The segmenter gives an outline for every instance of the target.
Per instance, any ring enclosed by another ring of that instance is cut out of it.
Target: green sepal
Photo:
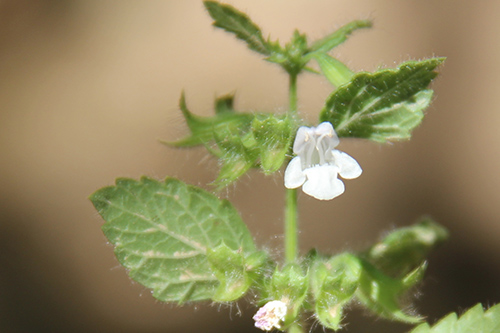
[[[345,253],[333,257],[327,260],[322,259],[318,260],[314,263],[310,279],[315,301],[315,314],[320,323],[325,327],[333,330],[337,330],[341,328],[340,324],[343,314],[343,308],[354,296],[355,292],[358,287],[359,281],[362,271],[361,263],[357,257],[349,253]]]
[[[283,47],[281,47],[278,41],[274,42],[268,41],[268,46],[271,53],[266,59],[267,61],[279,64],[291,75],[298,75],[310,60],[305,58],[304,55],[308,52],[307,37],[305,34],[301,34],[298,30],[295,30],[290,41]]]
[[[312,56],[316,52],[326,53],[337,46],[344,42],[350,34],[359,29],[372,27],[372,22],[368,20],[357,20],[349,23],[343,26],[339,29],[321,39],[314,42],[311,46],[309,50],[309,56]]]
[[[249,129],[252,120],[255,115],[248,113],[235,113],[232,107],[234,96],[228,95],[217,98],[215,104],[216,116],[212,117],[203,117],[197,116],[190,112],[186,105],[185,96],[182,92],[179,105],[188,126],[191,132],[190,136],[175,142],[168,142],[162,141],[164,144],[176,147],[191,147],[202,144],[207,145],[214,140],[214,133],[227,132],[236,134]]]
[[[344,64],[338,60],[332,57],[325,53],[315,53],[314,58],[318,63],[323,74],[334,86],[338,87],[350,81],[355,74]]]
[[[284,329],[295,321],[302,310],[309,288],[309,282],[308,275],[300,265],[296,264],[287,264],[281,269],[276,268],[273,274],[265,284],[262,294],[263,298],[262,300],[266,302],[274,300],[279,300],[285,303],[288,309],[287,314],[285,317],[283,329]]]
[[[431,327],[428,323],[421,324],[412,330],[411,333],[467,333],[471,332],[478,333],[493,333],[500,332],[500,304],[493,306],[485,311],[481,304],[477,304],[467,311],[459,318],[456,313],[451,313],[444,317],[437,323]]]
[[[218,177],[214,182],[218,189],[223,188],[233,182],[247,172],[248,170],[257,165],[257,160],[259,156],[259,152],[256,146],[256,143],[248,128],[246,133],[241,132],[237,133],[232,132],[232,129],[222,130],[224,131],[214,132],[215,142],[220,151],[219,160],[221,166]]]
[[[360,258],[360,262],[363,268],[356,294],[356,298],[371,311],[380,316],[389,319],[409,323],[419,323],[423,318],[403,312],[399,303],[400,298],[411,288],[421,281],[427,265],[425,262],[407,275],[400,279],[395,279],[385,275],[368,262]]]
[[[295,121],[287,115],[276,115],[269,113],[238,113],[233,107],[234,95],[219,96],[215,101],[215,117],[203,117],[197,116],[190,112],[186,105],[184,94],[181,94],[180,107],[192,135],[175,142],[164,142],[165,144],[176,147],[190,147],[198,145],[204,145],[208,151],[219,159],[220,169],[218,177],[213,183],[218,189],[223,188],[236,180],[252,168],[260,166],[264,173],[269,174],[279,170],[285,161],[291,146],[296,127]]]
[[[328,121],[332,123],[339,137],[351,137],[364,138],[380,142],[409,139],[414,128],[420,124],[423,117],[423,112],[429,104],[433,95],[433,91],[427,88],[430,83],[437,75],[435,68],[443,62],[445,58],[432,58],[427,60],[406,62],[397,69],[386,69],[371,73],[357,73],[350,82],[341,86],[330,95],[320,115],[320,122]]]
[[[229,249],[246,254],[256,253],[255,245],[249,231],[232,205],[226,200],[222,200],[198,187],[188,185],[174,178],[168,178],[162,182],[143,176],[139,181],[126,178],[117,178],[115,186],[108,186],[97,191],[89,197],[96,209],[105,221],[102,229],[106,237],[114,246],[117,259],[128,271],[131,278],[148,288],[152,289],[153,296],[161,301],[183,303],[190,301],[208,300],[213,298],[218,282],[210,266],[207,256],[208,251],[224,244]]]
[[[429,218],[423,218],[420,222],[411,226],[397,229],[385,236],[383,240],[373,245],[369,250],[364,253],[365,258],[386,274],[390,276],[397,277],[405,275],[425,260],[431,251],[444,242],[448,237],[448,233],[446,229]]]
[[[210,15],[214,20],[213,25],[236,35],[236,37],[246,42],[249,48],[264,55],[269,55],[269,51],[266,42],[263,37],[260,29],[248,16],[229,5],[219,3],[215,1],[204,1],[204,5]]]
[[[293,122],[288,115],[259,114],[254,117],[252,124],[252,131],[258,148],[260,152],[260,165],[265,174],[270,174],[280,169],[286,159],[286,155],[290,149],[292,140],[294,133],[294,126]]]
[[[218,302],[227,302],[236,300],[240,298],[246,293],[253,283],[257,283],[257,279],[261,279],[260,276],[263,270],[263,266],[268,262],[266,252],[243,253],[242,249],[234,250],[223,243],[217,247],[212,249],[208,249],[207,256],[211,268],[220,284],[215,291],[212,300]]]

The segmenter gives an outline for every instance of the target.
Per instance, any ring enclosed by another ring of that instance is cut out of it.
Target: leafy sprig
[[[392,232],[363,254],[344,253],[333,256],[321,255],[314,251],[301,260],[302,264],[294,263],[281,267],[264,250],[258,250],[248,230],[236,211],[228,201],[220,200],[210,193],[172,178],[167,178],[163,183],[143,176],[139,181],[123,178],[118,179],[115,185],[98,190],[90,198],[97,210],[106,222],[102,228],[106,236],[115,247],[115,252],[120,263],[128,269],[130,277],[152,290],[154,297],[162,301],[183,303],[191,301],[210,300],[217,302],[227,302],[239,299],[251,290],[259,294],[262,301],[278,299],[286,300],[290,310],[285,321],[286,326],[294,323],[304,310],[312,309],[321,323],[326,327],[336,330],[340,328],[343,315],[343,308],[355,299],[371,311],[383,317],[410,323],[419,322],[420,318],[405,313],[397,301],[411,288],[421,281],[426,267],[425,255],[444,239],[445,231],[430,220]],[[380,265],[379,254],[374,250],[382,247],[389,258],[395,258],[399,271],[392,277],[386,274],[384,265]]]
[[[296,128],[295,119],[288,114],[280,115],[268,113],[239,113],[233,107],[233,95],[228,95],[215,99],[215,117],[199,117],[190,112],[186,105],[184,94],[181,94],[180,108],[191,132],[190,136],[175,142],[162,142],[175,147],[191,147],[199,145],[204,145],[210,153],[218,157],[221,165],[218,177],[214,183],[219,188],[223,188],[240,177],[253,167],[260,167],[264,173],[268,174],[278,171],[286,160],[286,156],[290,149],[292,139]]]
[[[348,36],[358,29],[367,28],[373,26],[370,20],[359,20],[351,22],[319,40],[315,41],[310,45],[308,45],[307,36],[295,30],[291,40],[283,46],[277,41],[272,41],[270,38],[264,39],[260,28],[248,16],[229,5],[219,3],[215,1],[204,1],[204,5],[210,15],[214,20],[213,25],[226,31],[235,34],[236,37],[246,42],[247,46],[252,50],[266,56],[266,60],[281,65],[289,74],[298,75],[306,66],[308,62],[316,57],[327,53],[337,46],[347,40]]]
[[[115,185],[102,188],[91,195],[90,199],[105,221],[103,232],[115,248],[115,254],[132,278],[152,290],[154,297],[162,301],[180,303],[205,300],[224,303],[235,301],[251,292],[258,296],[258,305],[277,300],[285,304],[288,310],[279,329],[297,331],[302,314],[308,310],[326,328],[337,330],[341,328],[345,308],[352,302],[357,302],[378,316],[408,323],[421,322],[421,317],[407,312],[400,300],[423,279],[429,253],[447,238],[446,230],[428,218],[412,226],[395,230],[362,253],[319,254],[315,249],[303,257],[297,256],[297,241],[293,236],[286,246],[286,262],[273,258],[267,251],[259,249],[249,231],[231,204],[202,189],[172,178],[159,181],[144,177],[139,180],[118,178]],[[214,20],[213,25],[233,34],[267,61],[280,65],[290,76],[290,111],[282,115],[265,112],[237,112],[233,106],[234,95],[216,97],[213,117],[200,117],[189,111],[183,93],[178,104],[191,133],[182,140],[164,143],[177,148],[187,148],[202,145],[220,161],[220,172],[214,183],[218,189],[225,187],[254,167],[267,174],[279,171],[292,154],[292,144],[297,128],[305,123],[296,114],[296,78],[303,70],[316,71],[308,66],[312,60],[316,61],[322,73],[336,88],[328,98],[318,119],[332,123],[338,136],[368,139],[380,142],[409,139],[414,128],[420,124],[434,92],[428,87],[437,74],[436,69],[445,59],[439,58],[407,62],[395,69],[384,69],[371,73],[355,73],[328,53],[346,40],[356,30],[371,27],[371,22],[364,20],[353,21],[321,39],[310,42],[305,34],[295,30],[290,41],[284,45],[263,36],[261,28],[246,15],[229,5],[211,1],[204,1],[205,8]],[[486,322],[492,315],[496,321],[488,327],[498,327],[498,312],[496,307],[484,314],[475,308],[458,320],[453,316],[432,328],[426,324],[417,327],[413,333],[444,332],[442,327],[467,327],[471,323]],[[297,234],[296,215],[297,192],[287,189],[287,236],[291,230]]]

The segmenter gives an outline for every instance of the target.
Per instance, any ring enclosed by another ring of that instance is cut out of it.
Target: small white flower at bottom
[[[255,327],[265,331],[269,331],[275,328],[281,329],[280,321],[283,321],[287,311],[287,307],[284,302],[275,300],[267,303],[262,307],[258,311],[253,317],[255,321]]]
[[[338,178],[339,174],[342,178],[349,179],[356,178],[361,175],[362,170],[356,160],[347,154],[338,150],[334,149],[339,143],[338,137],[331,123],[327,122],[323,122],[317,127],[307,127],[303,126],[298,129],[293,147],[293,151],[297,156],[292,159],[285,170],[285,187],[292,189],[302,186],[303,192],[320,200],[329,200],[338,196],[345,191],[344,183]]]

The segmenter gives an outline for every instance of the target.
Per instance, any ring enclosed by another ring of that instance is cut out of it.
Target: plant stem
[[[285,227],[285,258],[287,263],[295,262],[297,258],[298,248],[298,240],[297,217],[297,189],[286,189]]]
[[[290,74],[289,81],[289,112],[294,116],[296,116],[297,112],[297,74]]]
[[[285,210],[285,257],[286,263],[292,263],[297,261],[298,255],[298,229],[297,196],[297,189],[286,189]],[[297,74],[293,73],[289,73],[289,113],[296,122],[297,114]],[[287,333],[303,333],[302,325],[299,323],[294,323],[287,329]]]

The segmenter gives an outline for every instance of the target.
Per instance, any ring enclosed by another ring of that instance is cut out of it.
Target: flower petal
[[[309,168],[303,171],[306,175],[307,179],[302,188],[305,193],[319,200],[329,200],[338,196],[344,192],[345,187],[342,181],[337,178],[338,168],[334,165],[323,165]]]
[[[284,180],[285,187],[290,189],[297,188],[304,184],[306,180],[306,176],[302,170],[301,161],[300,157],[297,156],[291,160],[288,165],[285,171]]]
[[[284,302],[275,300],[277,301],[271,301],[267,303],[262,307],[258,311],[253,317],[255,321],[255,326],[260,329],[265,331],[269,331],[275,328],[281,329],[280,321],[283,321],[285,316],[287,312],[287,306]]]
[[[332,150],[332,154],[334,155],[335,165],[339,168],[339,172],[340,176],[346,179],[353,179],[359,177],[363,171],[358,163],[354,158],[347,154],[338,150]]]
[[[304,150],[308,150],[312,149],[315,145],[315,137],[314,130],[311,128],[305,126],[301,126],[297,131],[293,147],[293,152],[296,154],[301,154]]]
[[[326,136],[328,139],[328,148],[332,148],[336,147],[339,143],[339,139],[334,129],[332,124],[329,122],[323,122],[315,128],[315,134],[318,138],[318,141],[322,141]]]

